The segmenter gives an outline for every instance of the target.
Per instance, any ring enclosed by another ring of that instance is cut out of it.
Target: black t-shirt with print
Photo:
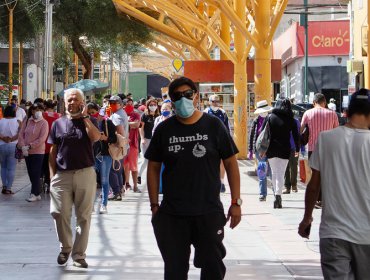
[[[226,159],[238,153],[237,148],[226,128],[218,118],[207,114],[204,114],[196,123],[189,125],[183,124],[177,120],[176,115],[158,125],[153,136],[148,149],[145,154],[145,158],[152,161],[164,163],[164,171],[162,177],[163,200],[161,204],[161,211],[176,215],[201,215],[213,212],[224,212],[220,197],[220,189],[221,185],[220,176],[220,163],[221,159]]]
[[[152,137],[152,129],[153,131],[155,117],[153,115],[149,115],[144,113],[141,117],[141,122],[145,123],[144,124],[144,138],[147,139],[151,139]]]

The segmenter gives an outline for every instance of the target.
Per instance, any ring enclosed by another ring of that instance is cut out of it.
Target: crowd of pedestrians
[[[241,220],[240,178],[236,156],[238,150],[234,143],[227,114],[221,107],[219,95],[215,94],[209,97],[210,106],[203,111],[198,110],[200,95],[193,81],[184,76],[172,81],[159,103],[155,98],[142,99],[135,103],[132,94],[105,95],[101,104],[91,102],[86,104],[83,91],[73,88],[64,91],[64,115],[55,112],[56,102],[37,98],[33,103],[27,102],[18,103],[17,97],[13,96],[5,108],[0,124],[0,154],[2,194],[11,196],[17,161],[24,159],[31,184],[30,195],[26,200],[30,202],[41,200],[41,191],[50,192],[50,212],[55,222],[60,248],[57,263],[63,266],[71,256],[75,267],[87,268],[86,256],[91,218],[97,187],[101,186],[98,214],[108,214],[108,201],[121,201],[128,190],[141,194],[145,169],[154,233],[165,264],[165,279],[188,279],[190,246],[195,248],[194,265],[201,269],[201,279],[223,279],[227,270],[223,262],[226,252],[223,242],[225,223],[230,220],[230,228],[235,228]],[[370,213],[368,194],[370,183],[368,174],[370,141],[370,92],[361,89],[352,96],[348,110],[349,123],[340,127],[333,105],[326,103],[325,96],[319,93],[314,96],[312,109],[307,110],[300,121],[294,116],[290,99],[280,98],[272,108],[265,99],[257,102],[254,120],[250,129],[248,160],[256,159],[256,169],[259,181],[259,201],[266,202],[269,177],[274,195],[273,208],[283,208],[282,195],[298,192],[297,179],[299,153],[305,157],[305,147],[300,143],[304,129],[309,131],[308,156],[312,170],[312,177],[307,187],[304,218],[299,226],[299,235],[309,237],[313,208],[323,208],[320,236],[321,261],[325,279],[338,279],[343,275],[370,275],[366,264],[370,257],[368,233],[370,228],[361,215]],[[219,193],[225,192],[225,173],[229,182],[231,199],[226,217]],[[125,139],[123,159],[114,159],[110,149],[121,136]],[[259,137],[268,130],[269,142],[265,152],[261,153],[258,148]],[[72,233],[71,222],[73,207],[76,218],[76,231]],[[140,152],[145,157],[138,167]],[[163,194],[161,202],[158,194]]]

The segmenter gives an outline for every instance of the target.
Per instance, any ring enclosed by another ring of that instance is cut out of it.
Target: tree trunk
[[[72,39],[71,37],[72,48],[80,60],[84,67],[86,71],[83,74],[83,78],[86,79],[90,79],[91,75],[92,68],[91,67],[91,58],[89,54],[84,48],[77,37],[73,37]]]

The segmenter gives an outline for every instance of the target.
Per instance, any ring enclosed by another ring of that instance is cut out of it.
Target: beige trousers
[[[72,252],[72,260],[85,259],[86,255],[85,252],[87,248],[93,204],[96,191],[96,174],[93,167],[89,167],[83,169],[59,172],[51,179],[50,196],[51,194],[50,212],[55,221],[56,230],[61,247],[61,252],[68,253]],[[73,204],[75,208],[76,222],[76,231],[75,240],[72,247],[72,235],[71,222],[72,210]]]

